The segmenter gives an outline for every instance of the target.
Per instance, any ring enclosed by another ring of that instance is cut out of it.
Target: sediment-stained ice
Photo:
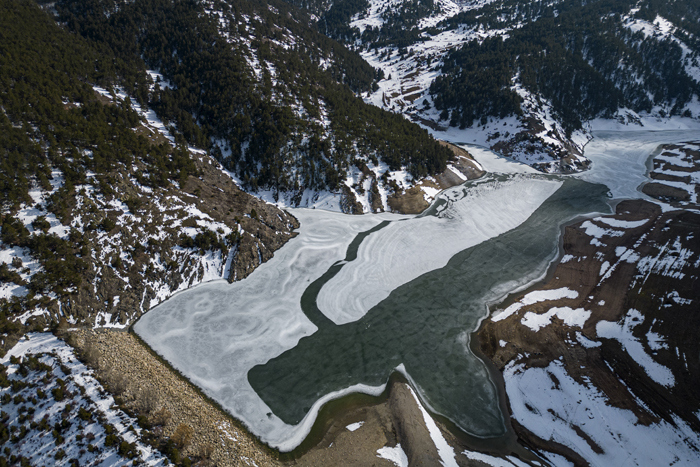
[[[561,186],[562,181],[527,175],[517,175],[499,180],[491,179],[446,190],[441,196],[445,201],[438,216],[422,216],[399,222],[394,222],[368,237],[360,246],[357,259],[346,264],[341,271],[322,288],[317,299],[318,308],[337,325],[359,320],[370,309],[386,298],[394,289],[430,271],[441,268],[457,253],[513,229],[528,219],[535,210]]]
[[[329,394],[314,406],[306,420],[296,426],[287,425],[272,413],[251,387],[246,377],[249,369],[270,359],[295,346],[301,338],[315,332],[316,326],[306,318],[300,307],[301,297],[308,284],[317,279],[332,265],[345,257],[348,246],[358,233],[369,229],[388,219],[394,220],[408,217],[389,214],[369,216],[352,216],[336,213],[300,209],[291,211],[301,222],[299,234],[245,280],[231,284],[224,281],[210,282],[175,295],[143,316],[134,327],[135,331],[158,353],[207,394],[251,428],[262,440],[282,449],[295,447],[307,433],[321,404],[341,394]],[[371,388],[356,384],[348,392],[382,393],[383,388]]]

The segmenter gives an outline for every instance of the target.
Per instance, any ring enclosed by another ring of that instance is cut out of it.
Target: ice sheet
[[[537,170],[525,164],[500,155],[485,147],[468,144],[460,144],[458,145],[468,151],[479,163],[487,172],[496,173],[539,173]]]
[[[360,246],[357,259],[345,265],[342,270],[321,289],[317,299],[318,308],[337,325],[358,320],[372,308],[387,297],[396,288],[430,271],[444,267],[452,256],[461,251],[513,229],[523,222],[550,196],[562,185],[561,181],[523,175],[515,175],[502,180],[488,179],[447,190],[440,197],[448,202],[439,217],[424,216],[401,222],[394,222],[367,238]]]
[[[317,279],[334,263],[344,258],[349,244],[358,233],[370,229],[385,220],[396,220],[408,217],[389,214],[366,216],[354,216],[315,210],[299,209],[291,211],[301,222],[300,233],[245,280],[231,284],[224,281],[210,282],[176,295],[150,311],[137,322],[134,329],[148,344],[208,395],[241,420],[264,441],[282,450],[290,450],[301,442],[308,432],[319,408],[322,404],[347,392],[381,393],[383,387],[378,388],[355,385],[342,392],[329,394],[318,401],[299,425],[287,425],[274,415],[253,390],[246,377],[251,367],[261,364],[295,346],[302,337],[312,334],[317,329],[306,317],[300,307],[301,296],[309,283]]]
[[[642,184],[649,181],[647,174],[648,170],[647,161],[656,149],[663,144],[678,143],[697,139],[698,130],[659,131],[598,131],[593,133],[594,139],[586,146],[584,155],[592,161],[591,169],[576,176],[582,179],[594,183],[601,183],[609,187],[613,199],[631,198],[636,199],[641,198],[655,201],[641,193],[638,189]]]

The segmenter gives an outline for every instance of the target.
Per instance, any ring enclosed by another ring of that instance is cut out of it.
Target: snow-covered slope
[[[370,64],[384,72],[376,90],[365,97],[367,102],[403,115],[430,130],[438,139],[483,145],[546,172],[576,172],[588,168],[589,162],[583,156],[583,148],[591,138],[589,119],[605,117],[596,123],[597,128],[620,124],[624,125],[655,126],[675,115],[672,125],[697,126],[700,115],[700,55],[694,26],[699,12],[688,2],[677,2],[663,10],[647,1],[629,1],[627,7],[602,0],[591,2],[564,0],[550,2],[428,1],[414,2],[372,0],[348,22],[354,33],[346,39]],[[560,68],[548,65],[546,56],[562,56]],[[497,92],[519,103],[514,106],[495,98]],[[481,44],[466,55],[465,45]],[[479,81],[508,79],[495,85]],[[476,107],[482,101],[491,102],[482,108]],[[501,74],[491,74],[493,70],[508,70]],[[501,56],[490,51],[501,48]]]
[[[9,440],[2,439],[11,455],[1,459],[3,463],[35,465],[68,465],[119,466],[133,465],[135,461],[150,466],[168,465],[168,459],[141,439],[141,429],[136,420],[114,406],[114,400],[94,377],[91,370],[78,360],[72,348],[51,334],[29,333],[0,360],[1,395],[3,400],[1,422],[3,431],[13,433]]]

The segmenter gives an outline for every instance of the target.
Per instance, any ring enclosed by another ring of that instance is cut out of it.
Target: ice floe
[[[360,421],[360,422],[353,423],[349,425],[346,426],[346,429],[352,432],[353,432],[359,429],[364,423],[364,421]]]

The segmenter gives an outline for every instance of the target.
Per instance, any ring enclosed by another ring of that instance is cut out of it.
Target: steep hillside
[[[663,2],[652,0],[566,0],[523,2],[515,0],[453,2],[444,0],[422,0],[395,2],[340,0],[319,17],[317,28],[355,47],[369,63],[385,72],[368,102],[401,113],[433,130],[433,134],[449,140],[484,144],[546,172],[569,172],[585,169],[589,162],[582,157],[582,148],[590,138],[589,120],[600,118],[616,119],[627,124],[644,124],[644,117],[700,117],[700,44],[698,40],[700,11],[694,1]]]
[[[55,5],[60,18],[69,28],[118,57],[118,63],[128,64],[132,69],[147,66],[158,71],[162,78],[151,90],[145,77],[137,80],[133,91],[142,105],[148,103],[169,126],[173,125],[188,143],[205,148],[237,176],[248,191],[264,194],[287,205],[313,205],[319,192],[345,193],[347,206],[366,196],[362,173],[370,171],[373,185],[389,188],[391,180],[418,179],[444,171],[452,153],[432,139],[426,131],[398,116],[364,103],[356,94],[372,92],[381,73],[343,46],[308,27],[309,15],[282,2],[257,3],[245,0],[189,2],[173,2],[169,0],[140,0],[125,4],[108,0],[62,0]],[[375,209],[388,209],[381,201]]]
[[[63,320],[80,325],[126,327],[142,313],[180,289],[215,278],[240,279],[274,254],[292,235],[298,223],[293,217],[243,192],[223,168],[202,151],[178,142],[149,108],[138,105],[118,84],[127,74],[115,71],[120,65],[79,38],[64,31],[30,1],[3,1],[0,5],[0,109],[0,187],[0,301],[2,348],[7,348],[26,329],[42,330]]]
[[[564,240],[565,257],[557,267],[552,280],[541,290],[532,291],[486,321],[479,333],[482,348],[503,372],[515,429],[524,443],[534,447],[545,457],[555,461],[554,451],[579,465],[604,464],[625,460],[631,465],[669,464],[692,465],[700,448],[697,388],[698,350],[692,335],[697,328],[698,268],[700,245],[695,235],[700,219],[694,212],[679,210],[662,213],[658,206],[644,201],[627,201],[620,204],[615,217],[599,217],[566,229]]]
[[[532,446],[544,457],[559,465],[555,452],[580,465],[610,464],[623,460],[631,465],[694,465],[700,446],[700,400],[697,394],[699,355],[694,335],[698,325],[700,245],[697,235],[700,219],[696,211],[700,157],[699,142],[665,145],[653,161],[652,182],[645,185],[643,191],[669,205],[659,205],[639,199],[620,202],[614,216],[597,217],[566,228],[563,241],[565,255],[545,286],[521,296],[485,321],[478,334],[482,351],[502,370],[515,428],[524,444]]]

